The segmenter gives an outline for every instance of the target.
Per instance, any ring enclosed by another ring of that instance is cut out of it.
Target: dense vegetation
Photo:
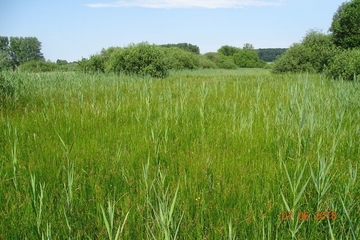
[[[256,50],[248,43],[241,48],[225,45],[216,52],[201,54],[197,46],[185,43],[158,46],[144,42],[123,47],[110,47],[75,63],[59,59],[55,63],[44,60],[41,50],[41,43],[35,38],[0,37],[0,239],[253,239],[360,239],[360,187],[358,173],[360,154],[360,80],[360,46],[357,38],[360,16],[359,0],[353,0],[340,6],[334,17],[330,35],[311,29],[299,43],[294,43],[284,54],[284,49],[270,50]],[[276,58],[275,64],[266,64],[264,59]],[[354,80],[350,81],[334,81],[329,78]],[[272,65],[272,72],[264,68]]]
[[[3,79],[13,79],[7,101],[0,110],[0,239],[62,239],[66,238],[115,239],[117,234],[123,239],[246,239],[358,239],[360,228],[360,185],[358,180],[360,129],[360,86],[357,82],[330,81],[319,75],[274,75],[265,70],[202,70],[173,72],[164,80],[115,74],[45,73],[38,74],[15,72],[3,73]]]
[[[332,32],[332,38],[335,45],[344,49],[360,48],[360,0],[353,0],[351,1],[345,2],[339,7],[337,11],[334,15],[332,24],[329,30]]]
[[[41,44],[36,37],[11,37],[9,38],[5,36],[0,36],[0,70],[14,69],[26,62],[31,61],[44,60],[43,54],[41,52]]]
[[[196,45],[191,44],[187,43],[180,43],[176,44],[168,44],[158,45],[162,47],[171,48],[176,47],[186,51],[191,52],[196,54],[200,54],[200,48]]]
[[[261,48],[257,50],[260,59],[266,62],[272,62],[276,60],[277,58],[285,53],[287,49],[285,48]]]
[[[301,43],[295,43],[275,62],[273,70],[274,73],[295,72],[325,73],[330,78],[336,79],[357,80],[360,76],[360,62],[359,58],[360,40],[360,0],[353,0],[342,4],[334,15],[332,24],[330,28],[330,34],[325,34],[321,32],[313,30],[308,32]]]

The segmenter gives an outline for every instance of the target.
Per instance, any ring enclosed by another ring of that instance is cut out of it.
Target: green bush
[[[81,60],[77,62],[77,70],[81,72],[85,73],[89,72],[87,71],[88,65],[88,59],[84,58],[81,59]]]
[[[3,105],[4,103],[5,102],[14,96],[15,91],[15,87],[12,81],[8,80],[10,79],[6,77],[1,73],[0,74],[0,104]]]
[[[42,61],[40,60],[33,60],[24,63],[19,66],[19,70],[21,71],[28,72],[33,72],[37,73],[42,72],[49,72],[54,71],[58,69],[58,67],[56,63]]]
[[[223,46],[222,47],[218,49],[218,53],[223,55],[226,56],[232,56],[238,52],[242,50],[241,49],[233,46],[225,45]]]
[[[198,56],[199,68],[206,69],[214,69],[218,68],[216,64],[204,55],[200,55]]]
[[[224,69],[236,69],[237,67],[237,66],[234,62],[234,60],[232,56],[226,56],[220,53],[210,52],[203,55],[210,60],[216,64],[217,68]]]
[[[221,57],[221,61],[218,65],[217,64],[218,68],[225,69],[236,69],[238,68],[236,64],[235,65],[233,57],[221,56],[220,59]]]
[[[291,46],[285,53],[274,62],[273,68],[273,72],[275,73],[292,72],[297,73],[302,72],[317,73],[321,73],[335,55],[339,53],[339,49],[333,44],[331,40],[331,36],[322,33],[314,30],[310,30],[304,38],[301,43],[296,43]]]
[[[7,52],[3,51],[0,50],[0,71],[2,71],[11,70],[12,68],[11,60],[10,56]]]
[[[243,49],[234,54],[233,59],[234,57],[234,62],[238,67],[245,68],[262,68],[266,64],[264,61],[260,60],[256,51],[254,50],[247,49]]]
[[[96,54],[98,55],[92,55],[89,59],[87,63],[88,71],[92,73],[96,73],[100,72],[104,73],[105,71],[105,58],[104,60],[103,56]]]
[[[274,62],[273,67],[272,69],[273,73],[279,73],[292,72],[296,73],[303,72],[315,72],[314,68],[310,62],[310,49],[306,48],[303,44],[298,43],[294,43],[285,53],[285,54],[280,57]]]
[[[221,62],[220,54],[215,52],[207,52],[209,53],[205,53],[203,56],[213,62],[217,65]]]
[[[108,58],[105,63],[105,72],[109,73],[111,72],[115,73],[119,73],[122,71],[122,67],[125,60],[124,59],[124,55],[121,48],[117,48],[112,51],[111,54],[109,54]]]
[[[69,63],[62,65],[58,66],[58,70],[64,72],[75,72],[78,68],[78,64],[76,63]]]
[[[110,55],[109,62],[105,64],[107,72],[112,71],[118,73],[123,72],[129,74],[148,75],[152,77],[161,78],[168,76],[168,67],[166,63],[166,58],[163,49],[160,47],[155,45],[151,45],[147,43],[141,43],[134,45],[130,45],[126,47],[121,50],[116,50]]]
[[[343,3],[334,14],[333,19],[331,26],[329,30],[332,34],[332,39],[335,45],[340,47],[344,49],[350,49],[360,47],[360,0],[352,0]]]
[[[199,66],[199,60],[198,56],[193,53],[184,50],[177,47],[173,47],[169,48],[164,48],[163,50],[166,56],[166,60],[168,68],[171,69],[181,70],[184,69],[197,69]]]
[[[350,50],[347,50],[335,56],[331,61],[329,65],[326,69],[325,72],[328,77],[336,79],[353,80],[360,78],[360,49],[354,49]]]
[[[187,43],[179,43],[177,44],[167,44],[159,45],[160,47],[169,48],[176,47],[186,51],[189,52],[197,54],[197,55],[200,54],[200,48],[196,45],[191,44]]]

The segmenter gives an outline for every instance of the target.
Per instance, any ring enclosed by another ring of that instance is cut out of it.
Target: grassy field
[[[355,82],[331,81],[319,75],[272,75],[266,70],[208,70],[173,72],[165,80],[111,75],[89,75],[74,73],[29,74],[21,73],[4,73],[8,77],[15,75],[16,81],[22,82],[12,100],[3,105],[0,111],[0,239],[180,239],[360,239],[360,184],[357,176],[360,158],[360,84]]]

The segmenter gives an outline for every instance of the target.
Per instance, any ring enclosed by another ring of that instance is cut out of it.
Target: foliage
[[[101,53],[105,58],[106,59],[105,66],[105,72],[110,73],[110,72],[115,73],[119,73],[122,71],[122,67],[125,60],[124,58],[124,54],[122,53],[123,49],[119,48],[112,48],[107,50],[106,50]]]
[[[2,36],[0,36],[0,71],[7,70],[11,69],[12,65],[11,66],[11,61],[9,47],[9,41],[8,37]]]
[[[262,69],[214,70],[203,70],[171,72],[166,81],[117,74],[49,73],[34,74],[15,72],[24,82],[24,89],[31,95],[23,107],[10,111],[0,107],[1,122],[0,127],[0,239],[106,239],[110,237],[122,239],[165,239],[164,234],[173,239],[242,239],[360,239],[360,220],[359,147],[360,85],[353,82],[331,81],[318,74],[293,74],[273,75]],[[317,212],[331,213],[331,217],[316,220]]]
[[[257,51],[249,49],[243,49],[234,54],[233,59],[234,59],[234,63],[239,67],[244,68],[259,68],[264,67],[265,63],[264,61],[260,60],[258,56]]]
[[[303,39],[301,43],[296,43],[291,46],[283,55],[276,60],[273,66],[273,73],[292,72],[298,73],[300,72],[321,73],[328,64],[332,57],[334,57],[339,51],[334,45],[331,40],[331,36],[322,33],[314,30],[310,30]]]
[[[234,60],[232,56],[226,56],[220,53],[213,52],[209,52],[209,53],[204,54],[204,58],[205,57],[216,64],[217,68],[224,69],[236,69],[237,67],[237,66],[234,62]]]
[[[177,47],[173,47],[169,48],[163,49],[166,57],[166,61],[169,69],[175,69],[179,70],[186,69],[194,69],[198,68],[199,64],[199,60],[198,56],[193,53],[184,50]]]
[[[57,59],[56,62],[56,64],[60,66],[68,64],[67,60],[65,60]]]
[[[41,52],[41,42],[35,37],[10,37],[9,50],[10,52],[11,62],[14,67],[17,67],[22,64],[29,61],[36,61],[40,60],[44,61],[44,58],[42,53]]]
[[[0,105],[2,105],[10,98],[12,98],[15,92],[15,87],[12,81],[11,81],[0,72]]]
[[[262,48],[258,49],[258,55],[260,59],[266,62],[272,62],[276,60],[276,58],[280,56],[286,52],[287,48],[269,48],[261,49]]]
[[[87,71],[92,73],[96,73],[100,72],[104,73],[105,71],[105,60],[103,56],[97,54],[95,55],[91,55],[87,63]]]
[[[249,43],[245,43],[243,46],[244,51],[245,49],[250,50],[254,50],[254,46],[253,45]]]
[[[296,73],[305,72],[315,72],[314,68],[310,62],[310,53],[311,55],[310,49],[306,48],[303,44],[299,43],[295,43],[286,51],[284,55],[283,55],[275,61],[273,65],[273,69],[272,69],[274,73],[279,73],[292,72]]]
[[[167,48],[171,48],[176,47],[192,53],[199,54],[200,54],[200,48],[196,45],[191,44],[187,43],[180,43],[176,44],[167,44],[159,45],[159,46]]]
[[[112,54],[113,54],[117,51],[121,51],[121,48],[119,47],[110,47],[106,49],[103,48],[100,53],[100,55],[104,60],[105,62],[108,61]]]
[[[224,56],[220,56],[221,61],[220,62],[218,65],[218,68],[225,69],[234,69],[238,68],[234,61],[233,57]]]
[[[216,64],[216,65],[220,63],[221,61],[220,54],[216,52],[207,52],[209,53],[205,53],[204,56],[205,57]]]
[[[335,45],[340,47],[344,49],[349,49],[353,48],[360,47],[360,0],[351,0],[351,1],[343,3],[334,14],[332,23],[329,31],[332,32],[332,38]]]
[[[162,48],[155,45],[151,45],[147,43],[139,43],[139,44],[127,46],[116,54],[112,54],[118,59],[112,59],[111,64],[106,69],[112,69],[119,74],[122,70],[127,74],[148,75],[152,77],[162,78],[168,76],[168,69],[165,58],[165,55]],[[109,58],[113,58],[112,56]],[[116,63],[116,65],[113,64]]]
[[[71,72],[78,71],[79,68],[78,67],[77,62],[72,62],[68,63],[64,65],[60,65],[58,68],[59,71],[67,72]]]
[[[340,78],[346,80],[351,80],[360,79],[360,49],[350,49],[344,51],[339,54],[336,55],[331,61],[328,67],[326,68],[325,73],[330,77],[335,79],[339,79]]]
[[[220,47],[217,52],[225,56],[232,56],[236,53],[240,51],[242,49],[233,46],[225,45],[221,47]]]
[[[77,70],[83,73],[87,73],[88,72],[87,68],[88,70],[88,59],[84,58],[83,58],[77,62]]]
[[[9,38],[5,36],[0,36],[0,70],[7,70],[16,68],[20,65],[26,62],[34,60],[36,61],[39,60],[45,61],[42,53],[41,52],[41,44],[36,37],[11,37]]]
[[[204,55],[200,55],[199,54],[198,59],[199,68],[204,69],[216,69],[217,67],[217,65],[212,61]]]
[[[24,63],[19,66],[19,70],[21,71],[28,72],[38,72],[36,73],[43,72],[50,72],[58,69],[58,65],[55,63],[42,61],[40,60],[32,60]]]

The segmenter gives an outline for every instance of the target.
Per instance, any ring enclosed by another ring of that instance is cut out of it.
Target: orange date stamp
[[[299,211],[297,214],[297,216],[291,211],[285,211],[281,213],[281,217],[282,221],[287,221],[291,220],[295,217],[297,217],[297,219],[301,221],[307,221],[311,219],[312,218],[312,214],[311,214],[307,211]],[[337,219],[337,213],[334,211],[318,211],[314,213],[313,219],[316,221],[332,220],[333,221]]]

